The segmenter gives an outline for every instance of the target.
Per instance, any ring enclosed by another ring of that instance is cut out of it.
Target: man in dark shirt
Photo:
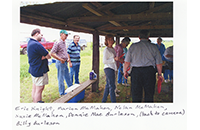
[[[38,42],[41,41],[43,35],[40,33],[40,29],[34,29],[31,34],[32,37],[30,39],[27,46],[28,59],[29,65],[29,72],[32,76],[33,84],[32,94],[33,102],[36,103],[44,103],[42,100],[42,93],[44,88],[47,83],[48,85],[48,76],[47,72],[49,71],[48,64],[48,60],[46,60],[51,58],[48,52],[42,45],[42,44]]]

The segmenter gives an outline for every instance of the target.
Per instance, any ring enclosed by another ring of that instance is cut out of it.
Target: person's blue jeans
[[[70,67],[70,78],[72,82],[73,85],[73,77],[75,77],[75,84],[79,84],[79,76],[80,64],[76,64],[78,65],[72,65],[72,67]]]
[[[119,84],[123,83],[127,83],[127,79],[125,79],[122,73],[123,71],[123,64],[120,63],[120,65],[118,71],[118,82]]]
[[[165,80],[170,79],[171,81],[173,78],[173,70],[171,70],[167,69],[166,71],[165,69],[164,78]],[[168,77],[169,75],[169,78]]]
[[[110,93],[111,102],[115,103],[116,102],[115,87],[116,89],[115,82],[115,71],[113,69],[109,68],[105,68],[104,70],[106,77],[106,84],[103,97],[102,101],[104,104],[107,100],[107,97],[109,94]]]
[[[56,60],[57,75],[58,81],[59,93],[60,95],[64,95],[65,94],[65,90],[64,81],[65,80],[68,87],[72,86],[72,84],[69,74],[68,65],[67,67],[67,63],[66,61],[63,65],[59,60]]]

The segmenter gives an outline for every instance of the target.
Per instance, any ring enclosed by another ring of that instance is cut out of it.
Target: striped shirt
[[[60,38],[59,40],[55,42],[51,51],[51,53],[56,53],[56,55],[65,60],[68,60],[67,50],[66,45],[64,40],[63,42]]]
[[[80,56],[80,52],[81,48],[79,44],[78,45],[77,47],[76,45],[73,41],[68,47],[67,52],[70,56],[71,61],[72,65],[80,65],[80,60],[81,62]]]

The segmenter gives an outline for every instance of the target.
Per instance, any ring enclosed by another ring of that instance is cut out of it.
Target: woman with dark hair
[[[116,102],[115,87],[116,89],[115,82],[115,71],[117,71],[117,67],[116,62],[118,59],[118,57],[116,57],[116,53],[114,48],[112,47],[115,41],[114,40],[114,36],[110,35],[106,35],[105,40],[105,45],[107,46],[104,51],[103,54],[104,71],[106,76],[106,84],[103,97],[102,102],[106,102],[107,101],[107,97],[109,94],[110,93],[111,102]]]

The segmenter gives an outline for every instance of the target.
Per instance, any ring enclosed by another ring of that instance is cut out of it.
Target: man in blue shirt
[[[36,103],[44,103],[42,100],[42,93],[44,88],[47,83],[48,85],[48,76],[47,72],[49,71],[48,64],[48,60],[46,60],[51,58],[48,52],[42,45],[42,44],[38,42],[41,41],[43,35],[40,33],[40,29],[34,29],[31,34],[32,37],[30,39],[27,46],[28,59],[29,65],[29,72],[32,76],[33,84],[32,94],[33,102]]]
[[[167,60],[164,56],[164,53],[166,49],[164,44],[162,43],[160,42],[162,42],[162,38],[160,37],[158,37],[157,42],[157,44],[156,44],[160,52],[162,59],[163,62],[164,60],[166,64]],[[165,83],[167,83],[171,80],[168,80],[168,75],[171,75],[170,70],[165,67],[164,66],[163,71],[164,78],[165,80],[164,79]]]
[[[161,55],[163,62],[164,60],[164,56],[163,55],[166,49],[164,44],[162,43],[162,39],[163,38],[159,37],[157,39],[157,44],[156,44]]]
[[[78,43],[80,39],[80,36],[76,35],[74,35],[73,40],[73,41],[68,47],[67,51],[69,59],[70,73],[70,75],[72,83],[73,83],[73,75],[75,75],[75,84],[79,84],[79,77],[80,61],[81,61],[80,56],[80,52],[81,48],[79,44]]]

